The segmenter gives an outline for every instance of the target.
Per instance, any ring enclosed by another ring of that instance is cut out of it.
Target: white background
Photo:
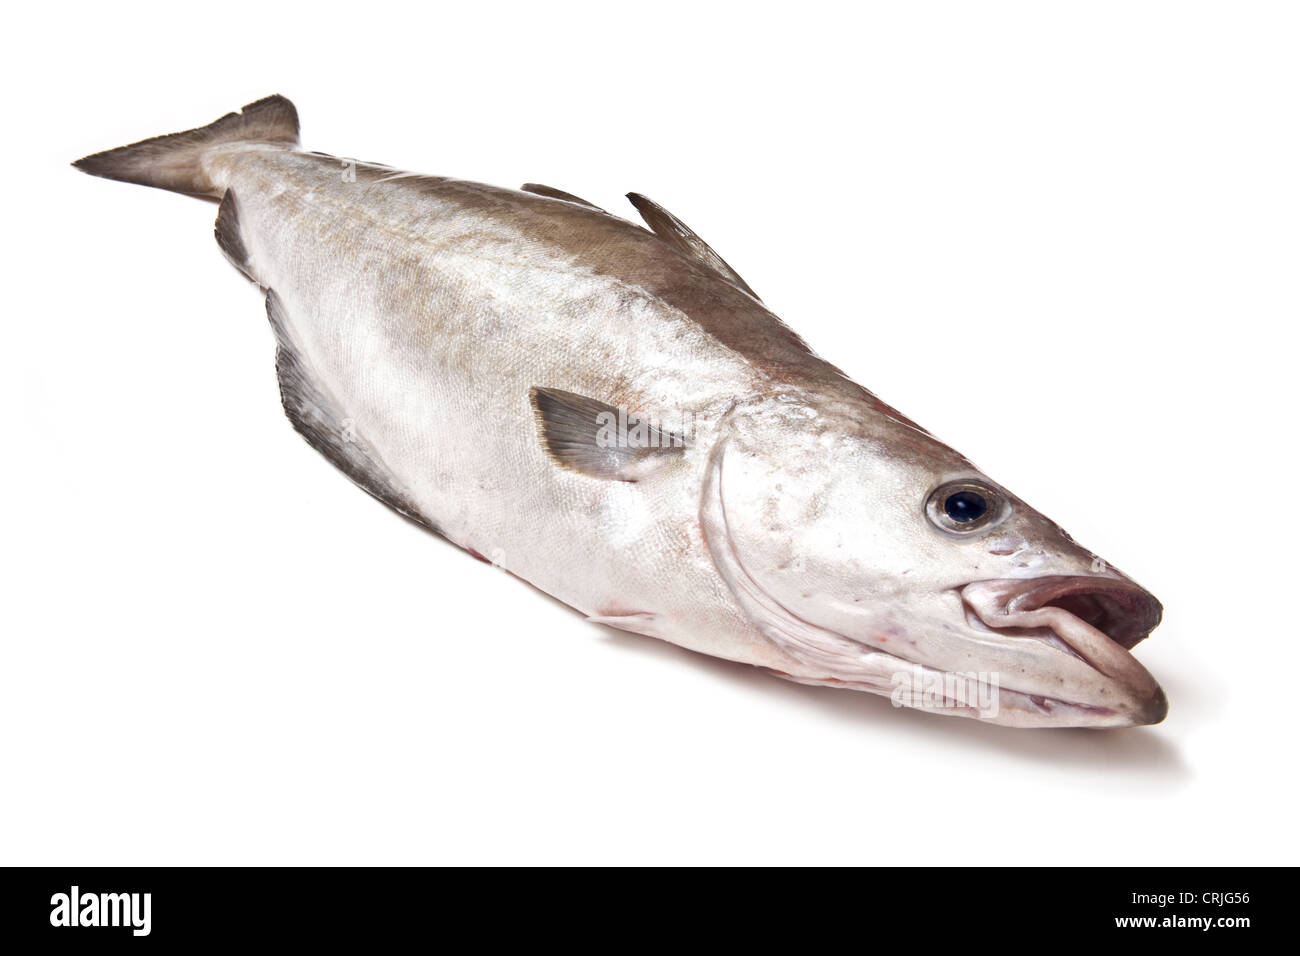
[[[1295,383],[1300,193],[1296,16],[1286,4],[1124,3],[1056,4],[303,4],[297,10],[261,3],[24,6],[9,12],[4,163],[3,534],[0,666],[0,863],[41,864],[564,862],[1121,863],[1295,863],[1296,562]],[[299,105],[306,147],[499,184],[546,182],[632,215],[622,193],[643,190],[689,222],[817,349],[1148,586],[1166,605],[1166,622],[1138,651],[1172,700],[1164,725],[1125,732],[1017,731],[893,709],[886,699],[803,686],[587,623],[577,614],[390,514],[311,452],[281,416],[261,300],[216,250],[209,203],[82,176],[67,163],[90,152],[198,124],[275,91]]]

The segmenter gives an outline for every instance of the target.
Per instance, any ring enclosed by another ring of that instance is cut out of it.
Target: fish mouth
[[[1132,725],[1159,723],[1169,710],[1165,693],[1149,672],[1128,652],[1149,634],[1162,620],[1161,604],[1140,586],[1121,579],[1083,575],[989,580],[968,584],[959,592],[972,624],[1008,636],[1043,641],[1083,661],[1102,678],[1092,699],[1077,703],[1108,711]]]

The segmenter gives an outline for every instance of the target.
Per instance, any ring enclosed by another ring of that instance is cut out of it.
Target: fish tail
[[[205,166],[204,157],[215,146],[243,143],[297,144],[299,131],[297,112],[291,101],[280,95],[274,95],[244,106],[241,112],[227,114],[209,125],[182,132],[158,136],[125,146],[87,156],[74,162],[74,166],[91,175],[163,189],[204,198],[220,199],[223,191],[211,178]]]

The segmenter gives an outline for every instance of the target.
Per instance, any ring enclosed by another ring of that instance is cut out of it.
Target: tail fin
[[[246,142],[297,145],[299,128],[296,109],[288,99],[278,94],[246,105],[241,112],[227,114],[209,125],[188,131],[155,137],[130,145],[91,155],[76,161],[73,165],[91,175],[164,189],[204,198],[220,198],[222,192],[209,178],[203,167],[203,155],[213,145]]]

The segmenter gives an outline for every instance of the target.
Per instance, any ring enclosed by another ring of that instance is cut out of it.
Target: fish
[[[1164,609],[1153,595],[938,439],[819,356],[683,221],[641,193],[627,195],[644,226],[559,189],[534,183],[509,189],[302,150],[295,105],[275,94],[201,127],[86,156],[72,165],[94,176],[168,190],[217,203],[215,239],[225,258],[262,293],[276,348],[275,368],[284,412],[302,438],[357,485],[399,514],[536,587],[598,623],[760,669],[798,683],[883,695],[897,706],[1013,727],[1124,727],[1158,723],[1167,715],[1167,695],[1131,651],[1159,624]]]

